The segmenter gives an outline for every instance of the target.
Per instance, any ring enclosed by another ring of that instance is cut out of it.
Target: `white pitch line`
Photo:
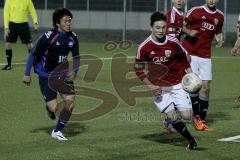
[[[218,141],[225,142],[231,142],[229,141],[234,142],[240,142],[240,140],[236,140],[239,139],[240,139],[240,135],[232,137],[231,137],[220,139],[218,139]]]
[[[237,60],[240,59],[240,57],[211,57],[214,59],[226,59],[235,60],[233,59]],[[84,59],[84,58],[80,60],[99,60],[97,59],[104,60],[111,60],[114,58],[112,57],[101,57],[103,58],[93,59]],[[24,65],[27,63],[23,62],[20,62],[16,63],[11,63],[14,65]],[[128,59],[133,59],[136,57],[134,56],[128,56]],[[0,66],[6,65],[6,63],[0,63]],[[119,57],[114,59],[122,59],[126,57],[121,58],[123,57]]]

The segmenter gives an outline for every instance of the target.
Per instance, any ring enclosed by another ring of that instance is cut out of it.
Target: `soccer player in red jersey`
[[[185,20],[186,24],[186,28],[190,30],[196,30],[197,34],[194,36],[187,35],[182,42],[182,44],[186,49],[191,56],[191,67],[194,73],[196,73],[202,79],[203,83],[202,88],[199,93],[194,94],[190,95],[191,97],[193,107],[195,127],[198,131],[199,130],[211,131],[212,129],[208,127],[205,121],[208,109],[209,101],[210,83],[212,79],[211,51],[211,42],[215,36],[217,41],[220,48],[223,44],[222,35],[222,31],[224,20],[224,16],[222,12],[216,8],[218,0],[206,0],[206,4],[202,6],[192,8],[187,14]]]
[[[237,25],[237,39],[234,46],[231,50],[231,52],[230,50],[231,55],[235,56],[238,52],[238,51],[240,48],[240,16],[239,14]]]
[[[231,55],[234,56],[237,54],[238,54],[240,47],[240,16],[239,14],[237,25],[237,39],[234,46],[230,51]],[[235,101],[237,104],[240,104],[240,96],[238,96]]]
[[[182,33],[184,17],[184,12],[183,14],[182,9],[185,4],[185,0],[172,0],[173,6],[170,10],[167,11],[167,17],[166,32],[168,35],[173,36],[179,39]]]
[[[152,34],[147,38],[139,45],[135,61],[135,71],[137,76],[153,91],[154,97],[154,103],[157,107],[161,113],[164,113],[169,124],[184,137],[188,140],[189,143],[187,147],[189,149],[196,149],[197,143],[188,130],[184,122],[191,120],[192,116],[192,107],[190,98],[188,93],[183,90],[181,84],[182,77],[186,74],[186,71],[191,72],[190,64],[187,58],[187,54],[186,50],[182,47],[177,38],[170,36],[166,36],[166,30],[165,32],[166,22],[166,16],[160,12],[156,12],[151,15],[151,22],[150,22]],[[144,69],[145,64],[147,64],[148,72],[145,72]]]

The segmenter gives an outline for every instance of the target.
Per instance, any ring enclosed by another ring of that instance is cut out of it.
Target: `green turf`
[[[78,86],[93,88],[112,94],[119,100],[118,106],[111,112],[95,119],[89,121],[78,123],[71,123],[64,131],[65,135],[70,139],[66,142],[58,142],[52,139],[49,134],[54,126],[54,121],[49,120],[45,111],[42,98],[39,90],[37,76],[32,74],[33,82],[31,87],[24,86],[21,81],[24,71],[24,65],[15,65],[12,71],[0,71],[0,86],[1,108],[0,115],[1,119],[0,124],[0,160],[13,160],[17,159],[22,160],[56,160],[74,160],[79,159],[88,160],[121,160],[125,159],[148,160],[162,159],[171,160],[176,159],[203,160],[222,160],[239,159],[239,143],[235,142],[219,142],[217,139],[239,135],[240,107],[234,104],[234,98],[240,94],[239,80],[240,74],[240,68],[239,57],[229,57],[227,48],[221,49],[213,49],[214,54],[213,65],[213,79],[211,91],[210,108],[208,119],[210,126],[214,128],[214,132],[198,132],[194,130],[191,124],[187,125],[196,138],[199,146],[198,150],[189,152],[185,150],[186,142],[182,137],[177,134],[167,135],[162,126],[160,115],[152,102],[150,98],[138,98],[136,106],[132,107],[128,106],[118,95],[111,82],[110,72],[111,70],[111,60],[104,60],[102,68],[95,82],[87,82],[83,80],[87,67],[81,67],[77,82]],[[93,43],[82,43],[80,47],[82,55],[86,54],[99,57],[111,57],[115,54],[122,53],[132,56],[136,53],[136,45],[127,50],[122,50],[118,49],[110,52],[103,51],[103,44]],[[100,104],[101,100],[80,96],[76,97],[75,112],[84,112],[92,109]],[[26,49],[20,44],[14,46],[14,62],[24,62],[26,59]],[[0,63],[5,62],[5,56],[3,46],[0,52]],[[124,89],[125,82],[119,82]],[[129,58],[129,63],[133,60]]]

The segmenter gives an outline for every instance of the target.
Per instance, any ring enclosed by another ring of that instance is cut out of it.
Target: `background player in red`
[[[160,112],[165,114],[166,118],[173,127],[176,130],[184,137],[188,140],[189,143],[187,147],[189,149],[195,149],[197,145],[195,140],[187,129],[187,128],[184,122],[191,120],[192,116],[192,110],[191,101],[188,93],[183,90],[181,84],[182,77],[186,74],[186,67],[188,72],[191,72],[191,68],[186,56],[186,50],[182,47],[177,38],[170,36],[166,36],[165,25],[166,27],[166,16],[160,12],[156,12],[151,15],[151,22],[150,22],[152,34],[144,41],[140,44],[137,53],[135,61],[135,68],[136,74],[141,80],[145,82],[148,87],[153,90],[154,96],[154,102]],[[148,73],[144,72],[144,65],[146,62],[148,65]]]
[[[173,36],[179,39],[180,41],[181,36],[183,33],[189,35],[193,37],[198,33],[198,31],[194,29],[189,29],[185,27],[185,23],[184,18],[185,20],[185,15],[182,10],[185,4],[185,0],[172,0],[173,6],[167,13],[167,17],[166,32],[168,35]]]
[[[237,25],[237,39],[234,46],[231,50],[231,52],[230,50],[231,55],[235,56],[238,52],[240,48],[240,16],[239,14]]]
[[[212,41],[215,36],[219,47],[223,46],[222,33],[222,29],[224,20],[224,16],[222,12],[216,8],[216,3],[217,5],[218,0],[206,0],[206,4],[202,6],[192,8],[187,14],[185,20],[187,29],[193,30],[197,30],[198,32],[195,37],[188,35],[185,38],[182,42],[183,45],[191,56],[191,65],[193,72],[197,74],[202,79],[203,83],[202,88],[199,93],[193,94],[191,96],[193,107],[195,127],[198,130],[209,130],[207,131],[213,130],[208,127],[205,121],[208,109],[209,101],[210,83],[212,79],[211,51],[211,45]]]
[[[230,51],[231,55],[234,56],[237,54],[238,54],[240,47],[240,16],[239,14],[237,25],[237,39],[234,46]],[[240,96],[238,96],[235,101],[237,104],[240,104]]]
[[[183,13],[182,9],[185,4],[185,0],[172,0],[173,6],[170,10],[167,11],[167,20],[166,29],[166,33],[171,36],[175,36],[176,38],[180,39],[180,37],[182,33],[184,17],[184,13]]]

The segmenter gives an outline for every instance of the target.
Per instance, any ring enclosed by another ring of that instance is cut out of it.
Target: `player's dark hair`
[[[70,10],[69,10],[65,8],[59,8],[61,9],[56,9],[53,14],[52,17],[53,26],[56,27],[57,27],[57,24],[60,24],[60,21],[62,17],[67,16],[71,16],[69,17],[73,18],[73,16]]]
[[[167,19],[165,14],[162,13],[157,11],[158,12],[155,12],[151,15],[150,20],[150,25],[153,26],[154,22],[159,21],[166,21],[166,19]]]

